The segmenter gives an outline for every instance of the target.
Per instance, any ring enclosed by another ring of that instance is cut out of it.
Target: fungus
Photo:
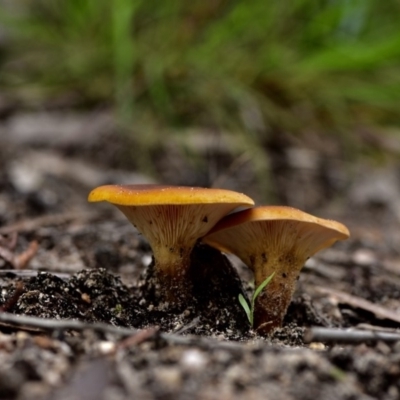
[[[165,293],[165,299],[173,301],[182,294],[187,293],[189,289],[186,275],[190,264],[190,255],[193,248],[198,239],[203,236],[224,216],[239,206],[254,206],[254,201],[242,193],[227,190],[192,187],[149,185],[107,185],[96,188],[90,193],[88,198],[89,202],[107,201],[118,207],[127,218],[148,240],[153,252],[155,273],[157,278]]]
[[[320,250],[330,246],[338,240],[349,238],[349,231],[344,225],[338,222],[319,218],[293,208],[282,206],[262,206],[238,212],[227,216],[218,222],[202,241],[222,251],[235,254],[248,266],[253,270],[256,288],[268,277],[274,272],[272,279],[256,300],[254,314],[254,326],[260,333],[267,334],[281,326],[292,297],[300,271],[308,258]]]

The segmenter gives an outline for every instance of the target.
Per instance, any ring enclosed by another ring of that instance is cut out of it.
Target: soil
[[[134,162],[125,164],[125,170],[116,160],[125,153],[122,139],[102,132],[73,136],[75,142],[42,139],[36,143],[32,120],[26,135],[10,134],[9,121],[2,121],[0,156],[0,393],[1,399],[212,399],[398,399],[400,395],[400,266],[397,195],[400,189],[396,181],[398,166],[394,162],[380,167],[359,160],[349,174],[349,165],[334,142],[326,152],[316,140],[265,143],[276,187],[274,194],[277,201],[311,211],[322,217],[334,217],[350,227],[352,238],[316,255],[304,267],[283,326],[268,337],[261,336],[251,328],[238,300],[239,292],[250,298],[253,289],[251,272],[236,257],[224,255],[200,243],[192,253],[193,298],[177,308],[158,302],[151,284],[154,264],[148,243],[112,206],[105,204],[87,204],[88,190],[103,183],[144,183],[153,180],[136,172]],[[169,150],[168,144],[154,162],[164,183],[205,185],[203,171],[190,175],[193,164]],[[247,164],[247,178],[219,165],[215,176],[225,176],[223,186],[257,196],[259,182],[254,165]],[[219,149],[213,162],[235,163],[235,154]],[[317,336],[317,327],[325,328],[323,336]],[[352,334],[361,332],[369,335],[360,338]],[[345,332],[343,338],[334,335]]]

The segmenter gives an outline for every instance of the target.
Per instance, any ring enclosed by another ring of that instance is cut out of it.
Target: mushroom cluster
[[[162,284],[164,291],[163,299],[171,303],[187,300],[192,288],[189,271],[192,251],[196,243],[201,241],[221,251],[236,254],[254,273],[256,288],[269,276],[274,274],[273,279],[257,298],[254,313],[254,325],[258,332],[264,334],[270,333],[280,326],[291,300],[300,271],[308,258],[320,250],[330,246],[338,240],[349,238],[349,230],[339,222],[319,218],[290,207],[278,206],[268,206],[254,207],[254,201],[244,194],[228,190],[191,187],[151,185],[106,185],[94,189],[89,195],[89,202],[107,201],[118,207],[135,227],[147,238],[153,251],[156,279]],[[238,206],[246,209],[232,213]]]

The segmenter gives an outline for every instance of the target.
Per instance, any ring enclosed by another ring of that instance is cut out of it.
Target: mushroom
[[[202,241],[222,251],[235,254],[254,272],[255,284],[256,288],[268,277],[274,273],[272,280],[262,291],[256,300],[254,312],[254,326],[260,333],[267,334],[281,326],[292,297],[300,271],[308,258],[320,250],[330,246],[338,240],[349,238],[349,230],[339,222],[318,218],[294,208],[283,206],[261,206],[231,214],[220,220]]]
[[[108,185],[95,188],[89,195],[88,202],[107,201],[117,206],[134,226],[148,239],[154,255],[155,274],[165,293],[165,299],[174,301],[179,296],[188,292],[190,286],[186,276],[189,268],[191,251],[199,238],[203,236],[224,216],[239,206],[253,206],[255,202],[244,194],[228,190],[193,187],[153,185]]]

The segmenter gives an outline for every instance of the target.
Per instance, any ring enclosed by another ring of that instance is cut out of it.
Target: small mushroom
[[[349,238],[349,231],[344,225],[338,222],[319,218],[290,207],[280,206],[261,206],[231,214],[218,222],[202,241],[222,251],[235,254],[248,266],[253,270],[256,288],[274,272],[272,280],[263,290],[256,300],[254,314],[254,325],[260,333],[267,334],[281,326],[292,297],[300,271],[308,258],[320,250],[328,247],[338,240]]]
[[[239,206],[254,206],[254,201],[242,193],[227,190],[192,187],[149,185],[107,185],[96,188],[90,193],[88,198],[89,202],[107,201],[118,207],[135,227],[147,238],[153,251],[155,263],[155,272],[158,280],[163,288],[167,300],[175,301],[179,295],[187,293],[191,284],[187,281],[187,274],[190,262],[190,255],[193,248],[198,239],[203,236],[224,216]]]

